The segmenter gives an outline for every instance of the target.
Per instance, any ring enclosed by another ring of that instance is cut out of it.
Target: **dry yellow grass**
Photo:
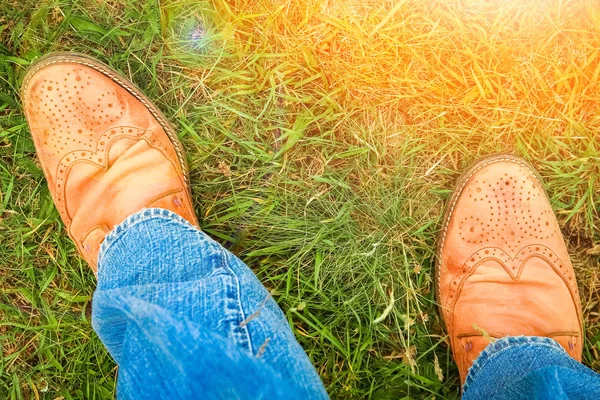
[[[239,96],[249,94],[237,87],[244,82],[258,95],[268,96],[273,87],[280,88],[297,107],[335,109],[356,121],[356,116],[378,120],[379,125],[395,124],[396,128],[415,127],[422,130],[461,129],[467,127],[476,133],[493,135],[509,142],[518,134],[554,135],[569,138],[597,128],[600,27],[600,8],[592,1],[493,0],[452,2],[427,0],[413,1],[322,1],[244,1],[214,2],[217,10],[216,24],[223,33],[221,39],[236,47],[228,67],[241,76],[228,79],[214,75],[213,79]],[[388,135],[395,134],[394,130],[382,129]],[[219,90],[219,85],[210,85],[212,90]]]

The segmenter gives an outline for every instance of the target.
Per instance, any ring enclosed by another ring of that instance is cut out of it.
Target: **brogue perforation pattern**
[[[72,134],[71,127],[60,121],[70,112],[79,111],[82,106],[81,94],[92,89],[89,82],[90,78],[86,70],[77,71],[73,69],[64,76],[46,80],[43,84],[43,89],[32,95],[32,99],[44,104],[46,110],[42,111],[43,115],[47,118],[48,126],[56,127],[58,131],[57,140],[53,140],[53,143],[43,142],[47,146],[52,146],[53,156],[65,150],[65,145],[70,144],[68,133]],[[180,142],[170,125],[163,116],[146,98],[139,90],[104,66],[100,63],[96,63],[82,56],[65,55],[45,62],[41,62],[28,72],[21,87],[27,88],[32,77],[41,69],[53,64],[64,63],[73,63],[91,68],[107,77],[122,87],[144,105],[163,129],[171,141],[180,165],[183,171],[184,184],[189,187],[188,169]],[[93,117],[85,121],[78,117],[78,122],[83,122],[88,129],[98,128],[104,124],[109,124],[116,121],[123,114],[124,110],[115,92],[100,93],[95,104],[88,104],[85,111],[93,111]],[[76,144],[85,146],[85,131],[81,128],[80,138],[71,138]],[[29,102],[27,91],[22,91],[21,95],[25,108]],[[58,99],[53,99],[47,92],[60,92]]]
[[[455,195],[448,206],[438,248],[438,253],[443,249],[445,243],[450,221],[458,201],[468,183],[470,185],[465,194],[475,202],[483,202],[490,211],[489,215],[466,215],[458,223],[460,237],[465,243],[486,246],[490,246],[499,241],[507,234],[517,239],[508,244],[505,250],[513,254],[517,252],[519,248],[527,245],[536,240],[545,240],[558,234],[559,228],[554,221],[553,215],[545,210],[539,211],[531,208],[519,209],[512,207],[518,197],[530,201],[536,199],[540,192],[544,193],[540,181],[535,177],[536,173],[526,164],[511,157],[504,158],[500,157],[489,160],[470,171],[469,175],[462,178],[462,184],[456,190]],[[471,185],[471,178],[488,165],[505,161],[516,164],[530,173],[526,178],[520,180],[506,173],[502,178],[494,181],[476,179]],[[553,224],[552,229],[547,235],[541,233]],[[440,285],[440,276],[437,272],[436,283]],[[438,254],[438,263],[443,262]],[[516,221],[514,226],[509,221]]]

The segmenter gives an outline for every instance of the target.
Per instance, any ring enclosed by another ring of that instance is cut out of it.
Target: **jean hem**
[[[547,337],[529,336],[509,336],[497,340],[488,345],[480,354],[469,369],[468,374],[463,389],[463,393],[467,390],[470,384],[472,384],[476,377],[491,359],[497,356],[501,353],[509,349],[517,346],[528,345],[547,346],[566,353],[564,349],[559,343],[552,339]]]
[[[129,229],[133,226],[141,222],[158,217],[166,218],[174,222],[182,224],[189,228],[196,229],[191,223],[179,215],[169,210],[160,208],[144,208],[139,211],[129,216],[123,221],[114,227],[106,236],[103,242],[101,243],[98,255],[98,265],[102,265],[102,260],[104,256],[120,237],[123,232]]]

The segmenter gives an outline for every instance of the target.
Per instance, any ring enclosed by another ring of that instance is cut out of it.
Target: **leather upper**
[[[146,207],[157,207],[169,209],[179,214],[195,225],[198,225],[190,196],[182,150],[171,129],[158,110],[128,82],[106,66],[67,55],[48,59],[34,67],[26,76],[22,90],[25,111],[33,139],[55,204],[81,254],[95,271],[99,246],[108,232],[130,215]]]
[[[465,381],[468,369],[481,351],[494,338],[509,336],[546,336],[557,340],[573,358],[580,360],[582,349],[582,321],[580,301],[573,269],[559,226],[541,183],[529,165],[513,156],[497,156],[482,161],[473,167],[460,182],[448,206],[438,250],[437,283],[438,300],[462,381]]]

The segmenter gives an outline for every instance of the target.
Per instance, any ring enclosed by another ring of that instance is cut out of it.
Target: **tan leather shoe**
[[[84,258],[96,272],[99,246],[108,232],[130,215],[144,208],[155,207],[169,209],[198,226],[191,199],[186,164],[182,147],[165,117],[134,85],[107,66],[87,56],[69,53],[56,53],[43,57],[30,67],[22,83],[21,94],[28,123],[53,199],[70,235]]]
[[[448,333],[454,357],[458,365],[462,382],[466,379],[468,370],[479,353],[495,338],[520,335],[551,337],[562,345],[571,356],[580,362],[583,344],[581,307],[573,269],[562,234],[540,180],[530,165],[517,157],[506,155],[497,155],[479,161],[461,179],[447,207],[438,244],[436,272],[438,302]]]

